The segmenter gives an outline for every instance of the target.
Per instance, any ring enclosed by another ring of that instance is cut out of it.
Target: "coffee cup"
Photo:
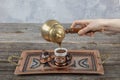
[[[66,61],[67,49],[65,48],[56,48],[54,51],[55,57],[54,61],[55,59],[55,65],[60,66],[65,66],[66,65]]]
[[[55,56],[63,56],[63,57],[67,55],[67,49],[65,48],[57,48],[54,50]]]

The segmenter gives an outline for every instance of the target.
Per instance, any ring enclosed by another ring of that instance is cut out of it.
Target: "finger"
[[[101,32],[103,33],[105,31],[104,27],[102,27]]]
[[[87,36],[91,36],[91,33],[86,33],[85,35]]]
[[[90,32],[90,36],[93,37],[95,32]]]
[[[92,37],[93,37],[94,33],[95,32],[90,31],[92,32],[87,32],[85,35]]]
[[[89,30],[90,32],[90,28],[88,27],[86,27],[82,29],[77,33],[80,35],[86,34]]]
[[[71,26],[71,28],[77,27],[75,26],[77,25],[86,25],[92,20],[76,20],[78,21],[74,21]]]
[[[80,25],[79,21],[74,21],[71,26],[71,28],[73,28],[77,26],[75,25]]]

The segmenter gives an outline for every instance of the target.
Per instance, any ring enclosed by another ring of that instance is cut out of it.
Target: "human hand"
[[[106,27],[105,26],[106,20],[101,19],[103,20],[99,19],[96,19],[98,20],[79,20],[75,21],[72,23],[71,28],[74,28],[78,26],[82,27],[81,31],[80,29],[78,33],[80,35],[82,35],[93,36],[95,32],[99,32],[104,31]]]

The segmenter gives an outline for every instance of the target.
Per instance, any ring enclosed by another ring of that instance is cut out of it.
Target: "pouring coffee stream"
[[[60,48],[61,46],[61,44],[65,36],[65,34],[70,33],[76,33],[81,29],[83,28],[72,28],[64,29],[64,28],[58,21],[54,20],[49,20],[47,21],[42,25],[41,30],[41,34],[44,39],[50,42],[53,42],[58,44]]]

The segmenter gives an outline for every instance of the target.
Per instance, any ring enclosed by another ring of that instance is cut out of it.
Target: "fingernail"
[[[83,36],[85,34],[79,34],[79,36]]]
[[[92,34],[91,37],[94,37],[94,34]]]
[[[78,35],[81,36],[82,34],[81,35],[78,31]]]

